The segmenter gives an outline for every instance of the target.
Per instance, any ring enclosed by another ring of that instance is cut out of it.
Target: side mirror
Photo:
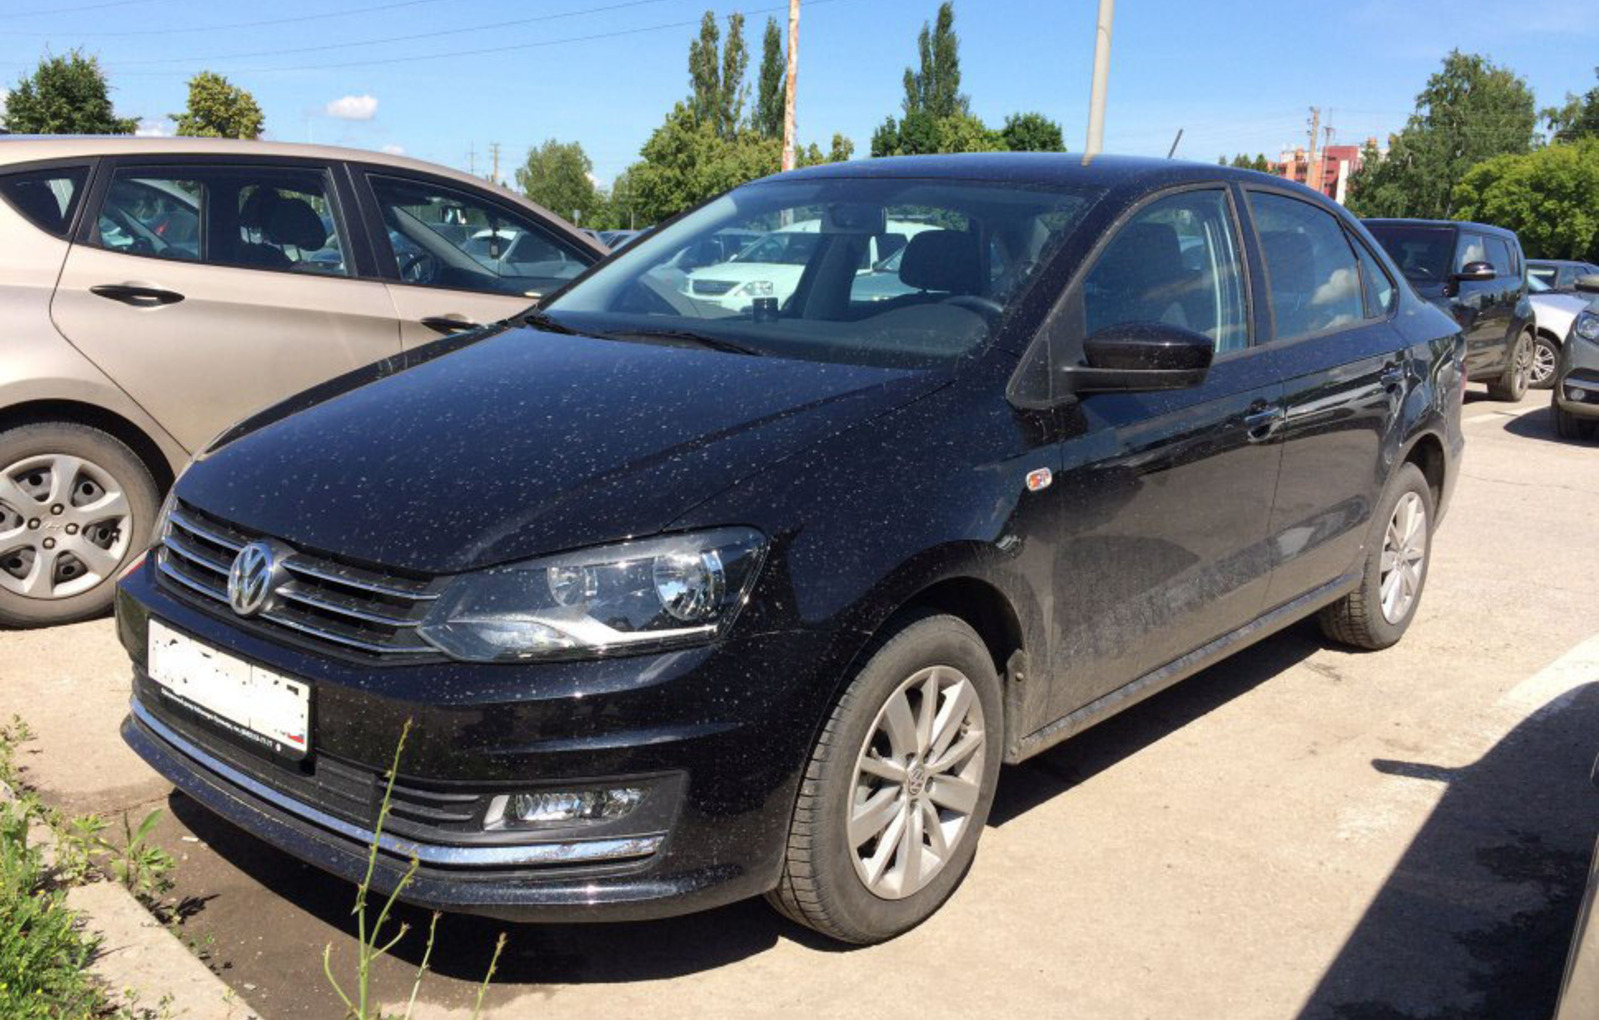
[[[1589,274],[1576,279],[1575,284],[1576,290],[1586,293],[1590,293],[1599,294],[1599,274]]]
[[[1454,278],[1458,281],[1483,281],[1495,279],[1496,274],[1495,268],[1491,263],[1484,261],[1474,261],[1464,265],[1461,270],[1454,274]]]
[[[1216,345],[1210,337],[1181,327],[1157,322],[1122,323],[1097,332],[1084,341],[1084,365],[1067,367],[1062,370],[1065,387],[1073,393],[1153,391],[1189,388],[1202,384],[1213,359]]]

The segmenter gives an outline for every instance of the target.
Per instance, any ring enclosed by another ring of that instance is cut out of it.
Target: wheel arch
[[[159,442],[138,425],[124,416],[94,404],[72,399],[47,398],[26,401],[0,408],[0,431],[24,425],[63,422],[83,425],[103,431],[125,444],[146,467],[155,481],[159,492],[164,495],[174,481],[175,471],[171,460]]]
[[[1443,440],[1435,433],[1427,430],[1412,438],[1400,463],[1414,463],[1425,477],[1432,494],[1434,507],[1439,506],[1446,491],[1449,467]]]

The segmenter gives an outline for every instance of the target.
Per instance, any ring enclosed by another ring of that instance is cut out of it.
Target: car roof
[[[563,218],[498,183],[445,166],[409,157],[371,150],[299,143],[208,138],[101,135],[4,135],[0,137],[0,166],[46,160],[123,156],[253,156],[352,161],[420,172],[487,190],[524,207],[536,210],[540,215],[561,225],[567,223]],[[584,242],[602,256],[606,250],[602,245],[583,234]],[[567,231],[573,238],[581,236],[575,227]]]
[[[1555,267],[1566,266],[1587,266],[1593,264],[1584,260],[1574,259],[1527,259],[1528,265],[1551,266]]]
[[[1518,235],[1512,230],[1494,225],[1471,221],[1412,218],[1400,218],[1374,217],[1361,220],[1369,226],[1378,225],[1407,225],[1455,229],[1466,228],[1516,239]]]
[[[1271,174],[1205,163],[1147,157],[1101,155],[1090,158],[1071,153],[1016,153],[1004,152],[886,157],[810,166],[782,175],[782,179],[876,178],[976,180],[1041,185],[1079,184],[1106,187],[1125,185],[1157,186],[1169,183],[1234,179],[1300,190],[1311,196],[1318,192]]]

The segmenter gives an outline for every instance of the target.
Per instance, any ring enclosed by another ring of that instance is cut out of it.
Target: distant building
[[[1321,180],[1317,182],[1312,180],[1316,170],[1311,166],[1310,155],[1304,147],[1283,150],[1278,162],[1273,165],[1272,172],[1279,176],[1316,188],[1329,197],[1342,204],[1346,198],[1349,179],[1363,165],[1362,146],[1350,145],[1330,145],[1316,152],[1316,161],[1320,166]],[[1366,145],[1376,145],[1376,139],[1368,139]]]

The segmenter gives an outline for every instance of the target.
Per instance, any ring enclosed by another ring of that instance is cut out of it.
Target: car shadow
[[[1444,793],[1304,1005],[1300,1020],[1546,1020],[1553,1012],[1599,816],[1599,802],[1588,775],[1599,747],[1594,725],[1599,708],[1599,682],[1575,690],[1532,714],[1474,763],[1454,769],[1424,762],[1373,760],[1376,771],[1415,782],[1444,784]]]
[[[1556,444],[1573,447],[1591,447],[1599,446],[1594,440],[1568,439],[1560,437],[1555,430],[1552,408],[1546,407],[1508,420],[1504,426],[1505,432],[1520,437],[1537,439]]]

